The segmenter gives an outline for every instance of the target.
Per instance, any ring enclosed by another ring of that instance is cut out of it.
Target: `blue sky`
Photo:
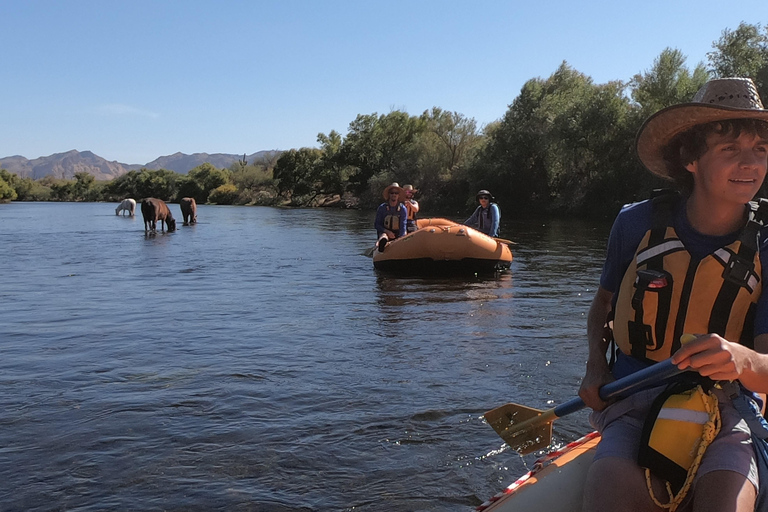
[[[1,48],[0,53],[0,157],[21,155],[31,159],[71,150],[89,150],[109,160],[138,165],[175,152],[240,153],[315,146],[317,134],[336,130],[343,134],[357,114],[386,113],[396,108],[417,115],[434,106],[464,114],[483,125],[500,118],[528,79],[551,76],[563,60],[598,83],[629,78],[648,69],[665,47],[680,49],[688,58],[689,68],[702,61],[724,29],[735,29],[741,22],[767,24],[768,4],[763,0],[726,3],[709,0],[644,0],[635,2],[554,0],[534,2],[483,0],[464,1],[268,0],[261,1],[203,0],[5,0],[0,3]]]

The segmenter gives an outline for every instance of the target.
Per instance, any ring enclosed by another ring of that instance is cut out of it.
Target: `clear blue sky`
[[[648,69],[666,46],[679,49],[687,56],[689,68],[703,61],[724,28],[735,29],[741,21],[765,25],[768,20],[767,0],[746,0],[728,3],[711,0],[565,1],[318,0],[314,1],[277,0],[250,1],[220,0],[3,0],[0,4],[0,70],[0,157],[21,155],[31,159],[73,149],[91,151],[109,160],[138,165],[175,152],[242,153],[317,145],[317,134],[336,130],[344,135],[357,114],[386,113],[396,108],[417,115],[434,106],[461,113],[483,125],[501,118],[527,79],[550,76],[564,60],[599,83],[628,79]]]

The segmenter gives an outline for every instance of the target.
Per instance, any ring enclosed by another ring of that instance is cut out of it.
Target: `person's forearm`
[[[739,379],[744,386],[752,391],[760,393],[768,393],[768,353],[768,334],[763,334],[756,337],[754,344],[755,349],[750,355],[746,369],[741,375]]]
[[[587,322],[588,354],[588,367],[592,367],[593,370],[608,371],[608,366],[606,358],[606,353],[608,349],[608,342],[604,337],[606,319],[611,307],[612,294],[607,289],[599,288],[594,298],[589,311]]]

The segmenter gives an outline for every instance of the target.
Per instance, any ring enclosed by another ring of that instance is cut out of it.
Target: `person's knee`
[[[652,502],[647,487],[644,470],[633,461],[617,458],[604,458],[592,463],[588,473],[584,491],[583,512],[600,512],[604,511],[619,512],[624,511],[629,512],[652,511],[660,510]],[[659,484],[659,490],[663,490],[663,486]]]
[[[753,484],[744,476],[734,471],[721,470],[711,472],[701,476],[695,485],[693,497],[694,502],[693,509],[698,512],[740,512],[753,511],[756,499],[756,490]]]

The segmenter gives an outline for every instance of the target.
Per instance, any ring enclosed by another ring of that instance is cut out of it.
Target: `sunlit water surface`
[[[377,274],[365,252],[373,243],[372,212],[199,206],[199,224],[145,238],[142,219],[114,216],[115,205],[92,203],[10,203],[0,207],[0,510],[281,511],[470,511],[526,471],[537,455],[521,457],[507,448],[481,417],[485,411],[510,401],[544,409],[574,397],[586,362],[585,316],[597,283],[609,225],[570,221],[506,221],[501,235],[517,241],[511,270],[496,277],[453,279],[396,278]],[[555,442],[568,442],[589,431],[585,412],[580,412],[556,422]]]

